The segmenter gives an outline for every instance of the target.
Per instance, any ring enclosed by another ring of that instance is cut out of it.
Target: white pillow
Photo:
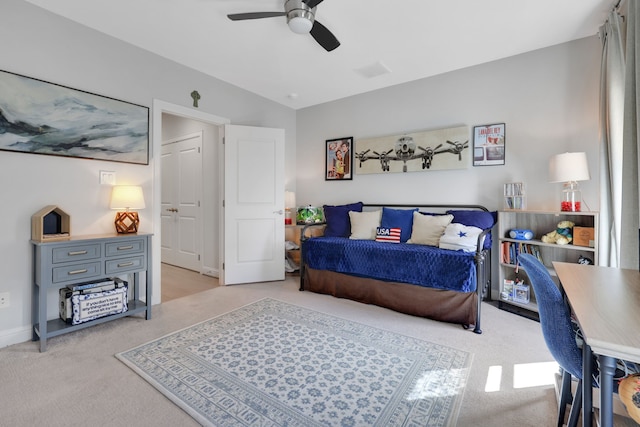
[[[349,215],[351,223],[351,232],[350,239],[356,239],[375,240],[376,234],[376,229],[380,226],[381,216],[381,210],[376,211],[362,212],[349,211]]]
[[[413,212],[413,224],[411,237],[406,243],[429,245],[438,247],[440,239],[444,232],[446,227],[450,224],[453,219],[453,215],[449,214],[445,215],[425,215],[418,212]]]
[[[457,223],[450,223],[446,228],[443,236],[440,238],[439,247],[443,249],[460,250],[467,252],[475,252],[477,248],[477,241],[478,237],[482,232],[483,230],[477,227],[471,226],[467,226]],[[481,248],[483,243],[481,242]]]

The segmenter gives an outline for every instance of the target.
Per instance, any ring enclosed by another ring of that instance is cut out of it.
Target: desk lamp
[[[138,186],[124,185],[120,186],[114,186],[112,190],[110,208],[116,210],[120,210],[116,215],[114,225],[118,234],[137,233],[138,229],[139,221],[138,213],[130,211],[130,209],[144,209],[145,205],[142,187]]]
[[[561,211],[566,211],[577,212],[581,211],[581,205],[582,201],[581,192],[578,185],[578,181],[590,180],[586,153],[582,152],[576,152],[574,153],[565,153],[556,155],[551,158],[549,165],[549,178],[550,182],[564,182],[563,195],[561,206]]]

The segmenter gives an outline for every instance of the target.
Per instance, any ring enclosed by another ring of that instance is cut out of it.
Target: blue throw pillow
[[[380,226],[383,228],[401,228],[400,242],[406,242],[411,237],[413,220],[413,212],[418,211],[418,209],[394,209],[383,207],[381,222]]]
[[[495,225],[497,218],[497,212],[490,212],[471,210],[450,210],[446,212],[455,216],[451,223],[457,223],[469,226],[477,227],[483,230],[491,229]],[[485,237],[484,248],[486,249],[490,249],[492,244],[490,232]]]
[[[363,204],[362,202],[358,202],[350,204],[333,206],[329,205],[324,205],[323,208],[326,225],[324,232],[324,236],[329,237],[349,237],[351,233],[351,226],[348,212],[351,211],[362,212]]]

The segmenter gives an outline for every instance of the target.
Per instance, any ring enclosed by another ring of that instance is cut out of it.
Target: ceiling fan
[[[300,34],[310,33],[313,38],[327,51],[331,51],[337,48],[340,44],[336,37],[323,25],[315,20],[315,15],[316,7],[324,0],[285,0],[283,12],[258,12],[231,14],[226,16],[232,21],[267,18],[282,16],[286,16],[289,28],[294,32]]]

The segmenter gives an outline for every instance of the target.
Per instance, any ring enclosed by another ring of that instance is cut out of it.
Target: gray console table
[[[31,240],[34,249],[33,266],[34,274],[32,318],[33,322],[33,341],[40,340],[40,352],[46,351],[47,339],[53,337],[119,318],[145,312],[147,321],[151,318],[152,287],[151,234],[139,233],[122,235],[114,234],[73,237],[64,241],[46,242]],[[118,276],[124,274],[133,274],[133,286],[129,285],[133,291],[129,292],[128,311],[119,314],[115,314],[76,325],[69,324],[58,318],[48,320],[47,300],[49,291],[70,285],[92,280]],[[145,301],[140,301],[140,272],[146,272],[145,288],[146,292]]]

